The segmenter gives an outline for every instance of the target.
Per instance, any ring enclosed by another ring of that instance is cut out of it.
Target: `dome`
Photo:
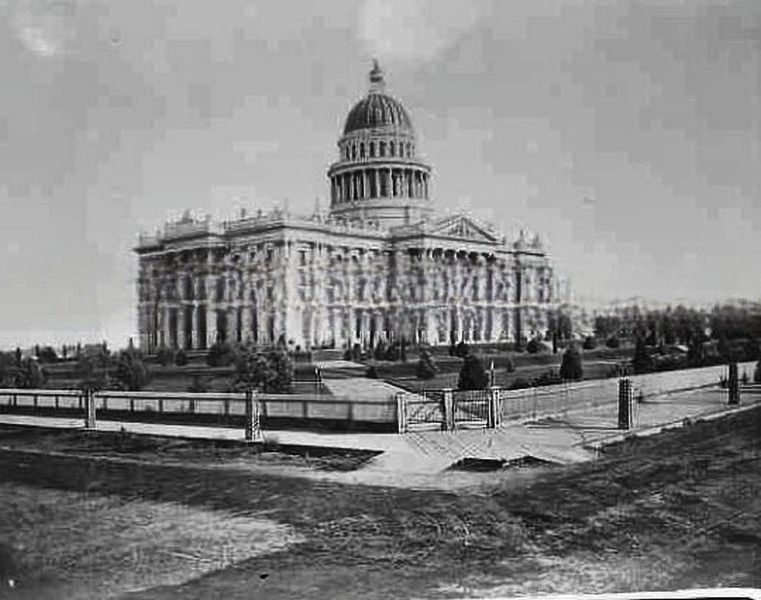
[[[389,127],[411,133],[413,129],[409,115],[399,101],[383,93],[383,75],[376,61],[373,69],[370,73],[370,80],[371,86],[368,95],[363,99],[356,103],[349,113],[344,128],[344,136],[354,131],[365,129]]]

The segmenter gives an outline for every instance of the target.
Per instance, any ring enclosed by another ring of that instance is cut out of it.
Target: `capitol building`
[[[281,208],[249,215],[243,212],[234,220],[222,222],[195,218],[188,212],[153,235],[141,235],[135,251],[138,256],[138,327],[140,348],[151,353],[159,347],[205,349],[217,341],[267,343],[283,340],[305,348],[328,347],[374,347],[380,342],[401,341],[430,344],[512,342],[545,334],[550,316],[566,298],[549,258],[537,237],[522,233],[511,241],[470,215],[438,215],[431,191],[432,168],[420,156],[412,120],[401,103],[386,92],[383,74],[376,63],[370,73],[369,91],[350,111],[339,139],[337,160],[326,170],[331,200],[328,212],[317,208],[311,216],[296,216]]]

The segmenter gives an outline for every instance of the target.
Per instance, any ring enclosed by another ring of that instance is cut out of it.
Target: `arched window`
[[[356,160],[357,154],[357,148],[353,143],[351,152],[352,156],[352,160]]]
[[[389,153],[391,157],[394,157],[395,155],[395,144],[392,140],[389,145]]]
[[[366,144],[362,143],[360,145],[360,158],[365,158],[365,145]]]
[[[370,157],[373,158],[375,157],[375,144],[374,142],[370,142]]]
[[[386,145],[384,141],[381,141],[379,145],[379,155],[380,157],[384,157],[385,155],[385,147]]]
[[[411,149],[411,145],[412,144],[408,143],[406,145],[406,152],[408,157],[410,157],[412,156]]]

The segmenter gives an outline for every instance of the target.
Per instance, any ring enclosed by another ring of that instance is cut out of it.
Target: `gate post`
[[[252,442],[259,441],[261,437],[261,433],[259,407],[256,397],[255,392],[252,388],[248,388],[245,393],[245,438],[246,442]]]
[[[738,366],[737,362],[732,361],[729,365],[728,380],[728,405],[737,405],[740,401],[739,389]]]
[[[85,427],[89,430],[97,430],[96,414],[94,393],[91,388],[85,388],[83,393],[85,406]]]
[[[489,388],[487,420],[487,428],[495,428],[499,426],[501,421],[500,390],[497,386],[493,386]]]
[[[399,435],[407,432],[407,407],[406,396],[404,392],[398,392],[396,396],[397,426]]]
[[[631,380],[627,378],[621,378],[618,383],[618,390],[619,394],[618,403],[618,429],[627,430],[631,428]]]
[[[455,430],[454,416],[453,391],[450,387],[442,390],[443,394],[443,413],[442,430],[446,431]]]

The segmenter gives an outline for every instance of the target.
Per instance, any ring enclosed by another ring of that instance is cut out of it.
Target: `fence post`
[[[618,407],[618,429],[627,430],[631,428],[631,380],[627,378],[621,378],[618,383],[619,400]]]
[[[455,426],[454,421],[453,391],[450,387],[442,390],[443,394],[443,413],[442,430],[447,431],[454,430]]]
[[[83,393],[84,399],[86,417],[85,418],[85,427],[89,430],[96,430],[97,426],[96,417],[96,411],[94,393],[92,389],[86,388]]]
[[[489,428],[497,428],[501,423],[500,388],[493,386],[489,388],[488,409],[487,417],[488,415],[487,426]]]
[[[247,388],[245,395],[245,412],[246,416],[245,431],[245,441],[250,442],[259,441],[261,436],[260,420],[258,403],[256,398],[255,391],[251,388]]]
[[[396,394],[396,401],[397,419],[398,433],[402,434],[407,432],[407,409],[406,396],[404,392],[400,392]]]
[[[728,405],[737,405],[740,401],[739,389],[738,366],[737,362],[732,361],[729,365],[728,380]]]

